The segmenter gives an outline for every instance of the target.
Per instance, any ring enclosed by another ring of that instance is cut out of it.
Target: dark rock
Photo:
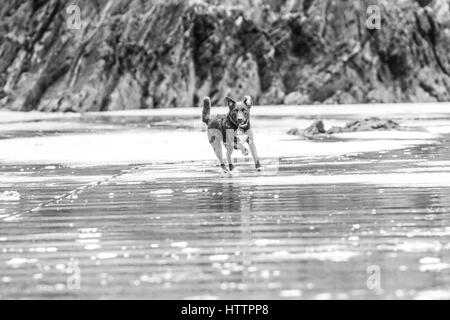
[[[325,132],[328,134],[340,133],[349,132],[374,131],[398,130],[401,127],[398,123],[392,120],[384,120],[374,117],[366,119],[348,122],[344,127],[333,127]]]
[[[292,135],[299,135],[301,134],[299,129],[297,128],[293,128],[289,130],[288,130],[287,134]]]
[[[310,139],[318,137],[325,137],[334,134],[339,133],[352,132],[375,131],[380,131],[397,130],[401,129],[400,125],[396,122],[390,119],[386,120],[381,119],[376,117],[366,119],[362,120],[357,120],[348,122],[344,127],[340,127],[334,126],[328,130],[325,130],[323,121],[319,120],[313,122],[309,127],[302,131],[296,128],[288,130],[287,134],[301,136]]]
[[[324,124],[323,121],[319,120],[315,121],[314,121],[312,125],[305,129],[302,133],[303,136],[305,137],[314,136],[312,135],[322,134],[326,132],[324,128]]]
[[[382,9],[382,30],[368,30],[365,25],[367,8],[373,1],[270,0],[220,1],[145,1],[131,0],[77,1],[83,23],[80,30],[68,29],[66,8],[72,1],[4,0],[0,12],[0,106],[16,110],[71,111],[97,111],[127,109],[197,106],[203,95],[211,96],[213,103],[220,103],[225,95],[242,96],[250,93],[258,104],[352,103],[450,101],[450,13],[444,0],[426,1],[402,0],[381,0],[375,1]]]
[[[288,131],[287,134],[301,136],[305,138],[313,138],[316,136],[327,133],[326,132],[324,126],[323,121],[319,120],[316,120],[307,128],[303,130],[302,131],[296,128],[294,128]]]

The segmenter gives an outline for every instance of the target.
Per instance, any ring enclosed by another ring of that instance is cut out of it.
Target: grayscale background
[[[81,0],[77,1],[3,0],[0,9],[0,299],[445,299],[450,296],[450,0],[285,0],[207,1]],[[211,96],[213,114],[226,114],[225,95],[241,101],[246,95],[252,96],[251,121],[264,172],[256,173],[251,157],[235,152],[232,159],[238,170],[228,176],[221,173],[201,120],[202,97]]]

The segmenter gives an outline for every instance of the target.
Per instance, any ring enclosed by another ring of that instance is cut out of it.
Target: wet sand
[[[420,114],[415,106],[392,114],[397,121],[412,128],[408,135],[392,133],[345,136],[325,141],[304,141],[282,134],[294,125],[305,126],[311,122],[313,111],[309,111],[271,115],[263,110],[255,117],[258,137],[268,137],[270,143],[259,143],[266,171],[261,174],[254,172],[251,162],[238,156],[239,174],[226,178],[219,174],[209,146],[191,110],[177,114],[127,113],[76,116],[15,118],[0,125],[0,298],[37,298],[216,299],[269,299],[450,298],[450,114],[439,104],[435,109],[427,107],[427,114]],[[191,135],[187,141],[201,145],[184,161],[161,149],[177,143],[170,140]],[[352,106],[337,113],[321,111],[326,124],[339,124],[357,117]],[[131,135],[138,138],[131,149],[114,150],[126,144]],[[373,270],[379,271],[380,286],[373,286]],[[68,142],[72,144],[70,150],[58,148]],[[359,113],[367,115],[373,112],[366,108]]]

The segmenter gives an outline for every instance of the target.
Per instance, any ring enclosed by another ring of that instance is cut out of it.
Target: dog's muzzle
[[[248,123],[248,119],[244,120],[241,121],[237,120],[239,128],[240,127],[245,127]]]

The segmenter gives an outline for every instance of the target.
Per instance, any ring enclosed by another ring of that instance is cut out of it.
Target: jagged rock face
[[[250,95],[260,104],[343,103],[445,101],[450,100],[450,19],[449,0],[418,1],[408,0],[376,1],[381,9],[381,30],[368,30],[366,25],[368,0],[294,0],[198,1],[86,0],[73,1],[5,0],[0,10],[0,106],[15,110],[74,111],[94,111],[197,106],[204,95],[210,95],[214,103],[221,103],[225,95],[239,97]],[[71,28],[72,12],[67,12],[68,6],[75,3],[81,10],[79,29]]]

